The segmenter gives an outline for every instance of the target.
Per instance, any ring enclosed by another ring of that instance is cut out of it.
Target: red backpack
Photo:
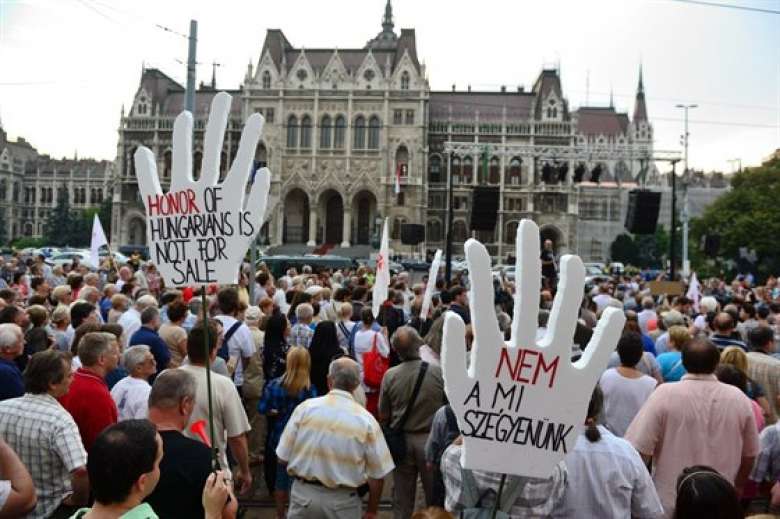
[[[375,332],[371,349],[363,354],[364,382],[369,388],[377,390],[380,388],[382,380],[386,372],[389,368],[390,363],[389,358],[383,357],[377,347],[377,339],[378,333]]]

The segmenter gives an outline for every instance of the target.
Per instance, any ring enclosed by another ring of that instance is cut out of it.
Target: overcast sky
[[[467,88],[498,91],[501,85],[530,87],[543,66],[560,64],[564,93],[572,106],[607,106],[612,88],[617,109],[632,113],[640,60],[643,64],[649,116],[656,130],[656,150],[679,150],[683,125],[678,103],[696,103],[700,106],[690,113],[690,167],[726,171],[734,169],[729,159],[741,158],[744,166],[758,163],[780,145],[780,15],[691,4],[670,0],[482,0],[476,3],[457,0],[393,0],[396,28],[416,27],[419,58],[426,63],[432,89]],[[281,28],[295,47],[360,48],[379,31],[385,0],[280,1],[43,0],[0,0],[0,118],[11,138],[22,136],[44,153],[115,159],[120,106],[129,106],[139,82],[142,63],[159,68],[184,83],[187,43],[184,38],[156,27],[156,23],[186,34],[191,17],[199,20],[198,80],[211,81],[211,61],[222,63],[217,72],[218,87],[238,89],[250,61],[256,65],[267,28]],[[780,0],[710,0],[714,2],[780,11]]]

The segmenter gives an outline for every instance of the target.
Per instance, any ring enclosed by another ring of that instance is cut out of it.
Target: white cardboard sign
[[[435,288],[436,282],[441,261],[442,251],[437,249],[430,267],[428,280],[424,294],[420,315],[420,319],[424,322],[427,318],[428,313],[432,299],[433,292]]]
[[[193,120],[191,113],[184,110],[175,120],[173,134],[172,176],[169,192],[162,193],[154,154],[146,147],[140,146],[134,156],[139,189],[145,208],[150,257],[169,286],[187,286],[209,284],[233,284],[237,282],[239,268],[251,242],[260,230],[265,216],[270,184],[270,172],[266,167],[257,171],[248,196],[245,190],[250,177],[256,147],[265,121],[260,114],[252,114],[245,123],[236,156],[224,180],[219,182],[220,159],[232,96],[221,91],[214,97],[206,130],[200,179],[194,181],[192,171],[192,142]]]
[[[442,364],[446,393],[455,413],[464,442],[461,463],[465,468],[543,478],[548,477],[567,453],[571,451],[582,429],[592,391],[618,341],[625,319],[623,312],[613,308],[606,309],[585,352],[575,364],[570,361],[573,337],[583,293],[585,271],[580,257],[569,255],[562,257],[560,281],[544,338],[536,343],[541,282],[540,240],[538,226],[530,220],[521,220],[516,239],[516,292],[510,342],[505,342],[498,326],[495,310],[490,256],[482,244],[472,238],[464,244],[471,282],[470,308],[474,337],[468,371],[466,367],[465,324],[455,312],[447,312],[443,336]]]

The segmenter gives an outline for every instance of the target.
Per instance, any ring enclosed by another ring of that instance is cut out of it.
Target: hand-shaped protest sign
[[[539,229],[531,220],[523,220],[518,227],[516,242],[516,277],[517,281],[511,339],[508,344],[504,342],[495,313],[490,256],[482,244],[472,239],[464,244],[471,282],[470,307],[474,338],[468,372],[466,368],[465,324],[455,312],[447,312],[443,337],[442,364],[446,392],[465,442],[460,463],[466,468],[536,477],[548,477],[554,468],[573,447],[583,425],[593,387],[604,369],[621,333],[626,318],[619,309],[606,308],[585,353],[575,364],[570,361],[573,337],[584,287],[584,267],[579,257],[570,255],[562,257],[560,281],[544,338],[537,344],[536,337],[541,281]]]
[[[148,240],[151,259],[158,267],[167,284],[173,286],[217,283],[222,284],[233,284],[237,282],[238,271],[249,245],[259,231],[264,220],[270,184],[270,172],[266,167],[257,171],[249,195],[245,197],[247,183],[251,173],[255,150],[265,121],[260,114],[253,114],[246,120],[236,156],[224,181],[219,182],[219,163],[231,100],[228,94],[221,92],[214,97],[204,139],[204,151],[200,177],[196,182],[192,174],[192,139],[193,121],[191,113],[184,111],[176,118],[173,131],[172,177],[169,192],[163,193],[159,181],[154,154],[146,147],[140,146],[134,156],[139,189],[146,211]]]

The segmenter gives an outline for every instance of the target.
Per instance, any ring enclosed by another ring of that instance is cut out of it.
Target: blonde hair
[[[289,395],[296,395],[302,390],[311,388],[310,376],[311,358],[307,349],[303,347],[297,346],[289,350],[286,357],[286,370],[282,380],[282,385],[287,391]]]
[[[747,366],[748,362],[746,353],[739,347],[735,346],[731,346],[724,349],[721,354],[720,359],[720,364],[729,364],[735,367],[746,376],[748,375],[747,370]]]
[[[411,517],[411,519],[454,519],[454,516],[449,512],[442,508],[436,507],[431,507],[419,510],[415,512]]]
[[[677,350],[681,350],[692,338],[686,327],[679,325],[671,326],[668,332],[669,334],[669,341],[673,342],[674,346]]]

